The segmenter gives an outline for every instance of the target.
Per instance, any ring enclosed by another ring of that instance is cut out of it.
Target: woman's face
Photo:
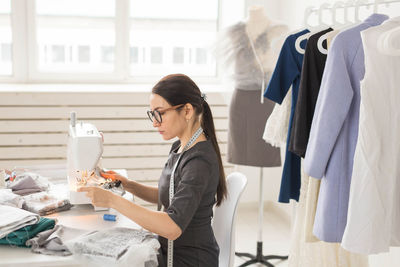
[[[153,119],[153,127],[157,128],[158,132],[162,135],[163,140],[169,140],[177,136],[181,136],[184,130],[187,125],[183,109],[174,110],[170,110],[163,112],[165,110],[171,107],[171,106],[164,98],[157,94],[150,94],[150,107],[151,111],[158,110],[161,114],[162,118],[162,122],[160,123]]]

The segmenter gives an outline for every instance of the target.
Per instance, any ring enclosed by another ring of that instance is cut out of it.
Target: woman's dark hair
[[[152,93],[159,95],[165,99],[171,106],[190,103],[193,107],[197,116],[202,115],[201,126],[203,129],[206,136],[212,143],[218,158],[219,170],[219,183],[217,189],[217,201],[216,205],[219,206],[226,197],[227,192],[225,176],[220,150],[217,141],[213,119],[211,110],[194,81],[184,74],[171,74],[161,79],[152,89]]]

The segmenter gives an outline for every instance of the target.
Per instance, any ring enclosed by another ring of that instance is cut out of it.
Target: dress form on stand
[[[272,57],[269,60],[268,56],[272,56],[267,54],[262,57],[258,55],[255,49],[253,44],[259,35],[263,33],[267,28],[271,26],[272,22],[268,19],[264,12],[263,7],[259,6],[251,6],[248,10],[248,18],[246,22],[246,31],[251,44],[253,49],[254,54],[257,59],[260,68],[264,75],[268,66],[263,65],[263,62],[274,62]],[[267,260],[277,259],[284,260],[288,259],[288,256],[269,255],[263,256],[263,241],[262,234],[264,202],[263,201],[263,166],[260,167],[259,186],[259,224],[256,255],[248,253],[235,252],[236,256],[249,258],[250,259],[239,266],[240,267],[246,266],[254,264],[260,263],[270,267],[274,266]],[[263,82],[262,89],[265,87]],[[262,103],[263,98],[261,98]]]

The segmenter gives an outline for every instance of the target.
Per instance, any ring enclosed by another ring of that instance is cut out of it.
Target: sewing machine
[[[70,119],[67,154],[67,162],[68,181],[70,196],[70,202],[73,204],[87,204],[91,203],[90,198],[86,197],[85,192],[77,192],[77,188],[84,186],[93,186],[102,185],[100,184],[106,180],[99,175],[99,171],[98,165],[103,152],[103,138],[102,136],[93,124],[87,123],[81,121],[77,122],[75,112],[71,112]]]

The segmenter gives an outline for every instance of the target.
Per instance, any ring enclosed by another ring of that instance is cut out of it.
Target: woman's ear
[[[190,120],[192,117],[194,112],[192,111],[194,111],[193,107],[190,103],[186,103],[184,107],[185,117],[186,120]]]

